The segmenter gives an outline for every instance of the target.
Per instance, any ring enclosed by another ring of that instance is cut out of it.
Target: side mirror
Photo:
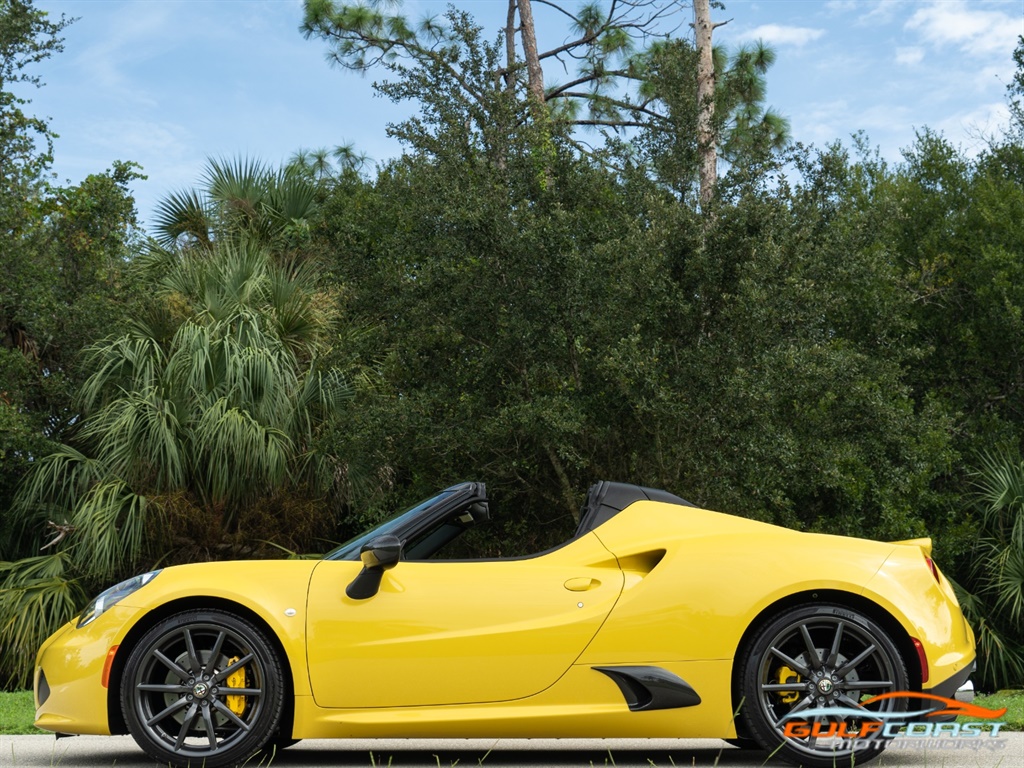
[[[372,539],[363,545],[360,551],[360,558],[366,568],[379,568],[387,570],[395,566],[401,557],[402,543],[396,536],[385,534]]]
[[[385,534],[372,539],[362,546],[360,553],[360,558],[363,564],[363,568],[353,581],[346,587],[346,595],[352,599],[358,600],[367,599],[377,594],[384,572],[393,567],[399,562],[402,550],[402,541],[391,534]]]

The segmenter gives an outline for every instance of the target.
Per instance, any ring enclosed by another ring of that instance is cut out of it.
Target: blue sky
[[[383,74],[360,75],[328,66],[323,42],[304,39],[298,30],[302,15],[301,0],[35,0],[39,9],[80,18],[65,31],[65,51],[37,68],[47,86],[30,94],[33,114],[49,117],[57,134],[54,169],[58,182],[76,182],[119,159],[140,162],[149,178],[133,186],[142,220],[151,218],[154,205],[166,193],[195,183],[207,157],[253,155],[275,164],[286,160],[296,149],[351,143],[378,162],[400,154],[402,147],[385,136],[385,125],[414,113],[415,104],[395,105],[373,94],[372,81]],[[790,118],[795,140],[821,145],[863,130],[887,159],[896,160],[920,128],[932,127],[973,153],[983,146],[983,138],[1006,124],[1005,87],[1013,72],[1011,55],[1024,26],[1024,0],[728,0],[714,19],[731,21],[716,31],[716,43],[734,46],[759,38],[775,46],[779,59],[768,75],[768,102]],[[456,2],[496,34],[503,21],[506,0]],[[569,32],[539,3],[534,12],[545,39],[557,43]],[[413,19],[445,7],[444,3],[406,1],[406,10]],[[690,10],[677,13],[680,35],[689,32]]]

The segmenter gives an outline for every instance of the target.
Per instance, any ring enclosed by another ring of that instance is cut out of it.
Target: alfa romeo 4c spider
[[[929,695],[951,697],[967,680],[975,664],[974,639],[949,584],[932,560],[930,539],[888,543],[795,531],[695,507],[669,492],[605,481],[591,487],[575,535],[555,548],[525,558],[445,559],[453,540],[491,517],[483,483],[456,484],[316,560],[217,562],[169,567],[134,577],[103,592],[41,647],[34,672],[37,726],[63,734],[129,734],[161,764],[214,768],[241,764],[256,753],[311,738],[710,737],[771,751],[795,763],[822,768],[876,757],[894,733],[891,723],[929,706]]]

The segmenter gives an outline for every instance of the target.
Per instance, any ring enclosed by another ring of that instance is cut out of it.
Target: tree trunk
[[[517,0],[508,0],[507,22],[504,31],[506,50],[506,61],[504,78],[506,88],[509,92],[513,91],[515,83],[515,64],[516,60],[515,41],[515,34],[516,30],[515,23],[517,7]]]
[[[542,69],[540,63],[531,4],[530,0],[518,0],[518,5],[524,54],[527,67],[528,81],[528,93],[536,108],[545,103],[545,93]]]
[[[717,181],[717,152],[714,125],[715,97],[715,75],[712,48],[712,32],[714,27],[710,18],[710,0],[694,0],[696,46],[698,55],[697,93],[698,103],[698,139],[701,162],[699,173],[700,198],[702,210],[706,208],[713,198]]]

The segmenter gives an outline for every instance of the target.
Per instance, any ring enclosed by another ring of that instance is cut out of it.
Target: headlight
[[[149,582],[159,574],[160,569],[130,578],[106,590],[92,600],[82,613],[77,624],[77,628],[83,627],[90,623],[111,607],[139,589]]]

